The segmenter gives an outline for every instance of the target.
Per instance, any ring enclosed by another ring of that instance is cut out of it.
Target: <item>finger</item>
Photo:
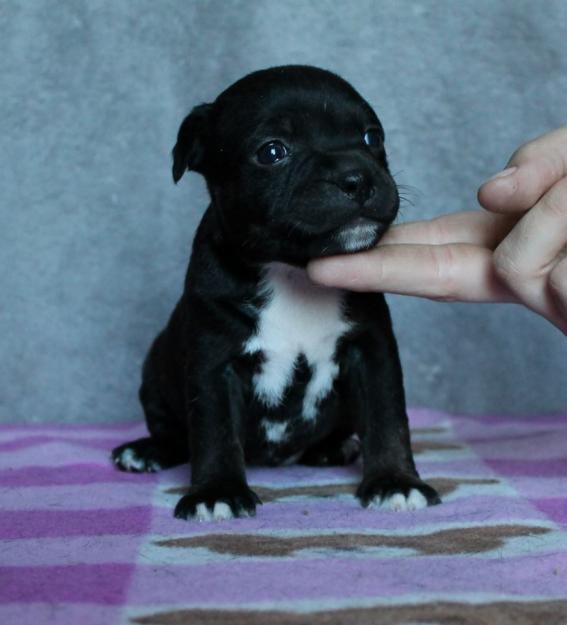
[[[308,272],[311,279],[322,284],[357,291],[373,291],[412,295],[438,300],[479,302],[496,301],[515,301],[514,296],[499,280],[495,273],[491,251],[482,247],[459,243],[442,245],[390,245],[380,246],[368,252],[347,256],[340,256],[311,262],[308,266]]]
[[[400,244],[440,245],[451,243],[467,243],[487,247],[493,250],[509,232],[520,217],[516,215],[497,215],[478,210],[474,210],[444,215],[428,221],[416,221],[391,227],[381,239],[379,245]]]
[[[548,286],[549,274],[562,256],[567,243],[567,177],[554,185],[536,205],[533,209],[527,212],[495,251],[493,256],[496,273],[522,303],[553,321],[557,318],[556,304]]]
[[[563,178],[551,188],[531,210],[527,212],[498,247],[495,252],[494,260],[505,277],[519,288],[536,278],[540,277],[555,264],[557,258],[567,243],[567,178]]]
[[[549,279],[548,283],[551,294],[554,301],[557,315],[554,323],[567,335],[567,256],[563,256],[554,266],[549,275]]]
[[[567,175],[567,125],[525,144],[514,153],[508,164],[508,168],[487,181],[479,188],[478,199],[481,205],[486,209],[497,212],[521,212],[529,209],[557,182]]]

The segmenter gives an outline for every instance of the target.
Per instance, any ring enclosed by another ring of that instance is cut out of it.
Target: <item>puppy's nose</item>
[[[338,186],[350,197],[360,204],[362,204],[374,194],[374,188],[368,177],[363,171],[357,170],[352,170],[343,174],[341,178],[338,182]]]

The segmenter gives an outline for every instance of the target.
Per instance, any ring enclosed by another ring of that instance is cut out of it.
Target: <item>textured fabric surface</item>
[[[170,153],[180,121],[193,105],[212,99],[229,84],[251,70],[284,63],[310,63],[336,71],[352,82],[377,110],[385,126],[392,169],[410,201],[403,204],[400,222],[476,206],[477,184],[503,166],[510,153],[525,140],[567,122],[565,99],[567,92],[567,3],[562,0],[413,0],[314,0],[199,0],[92,0],[0,1],[0,238],[0,420],[93,422],[139,419],[136,393],[142,357],[179,296],[194,229],[206,205],[204,183],[194,174],[175,189],[170,176]],[[401,350],[410,404],[463,412],[535,413],[564,410],[567,405],[567,346],[550,324],[517,306],[447,305],[392,296],[392,310]]]
[[[184,522],[173,517],[172,508],[187,482],[187,466],[152,475],[123,474],[113,468],[108,458],[111,447],[144,431],[139,425],[62,427],[8,425],[0,428],[0,623],[44,625],[114,625],[139,623],[151,625],[355,625],[429,624],[504,625],[563,625],[567,620],[567,417],[461,417],[417,410],[410,413],[418,468],[442,493],[444,504],[423,511],[398,513],[361,508],[352,495],[361,467],[314,469],[299,466],[249,469],[249,480],[264,502],[255,518],[211,523]]]

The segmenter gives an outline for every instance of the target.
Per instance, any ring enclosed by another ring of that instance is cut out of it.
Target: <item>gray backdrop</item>
[[[175,188],[170,177],[170,153],[179,123],[192,105],[211,99],[242,74],[274,64],[311,63],[342,73],[373,104],[385,125],[392,168],[400,182],[413,188],[400,220],[411,220],[476,206],[477,184],[503,166],[511,152],[525,140],[567,122],[567,1],[523,1],[300,1],[64,0],[0,1],[0,141],[0,269],[0,420],[110,421],[141,418],[136,397],[141,360],[151,339],[164,323],[180,291],[194,229],[207,203],[204,185],[196,175],[189,175]],[[390,296],[402,356],[410,405],[470,412],[557,412],[567,408],[567,340],[546,321],[513,305],[454,305]]]

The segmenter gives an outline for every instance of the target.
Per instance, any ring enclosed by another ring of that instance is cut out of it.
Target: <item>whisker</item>
[[[408,204],[413,207],[415,206],[415,202],[411,199],[401,194],[399,194],[399,198],[401,202],[404,202]]]

